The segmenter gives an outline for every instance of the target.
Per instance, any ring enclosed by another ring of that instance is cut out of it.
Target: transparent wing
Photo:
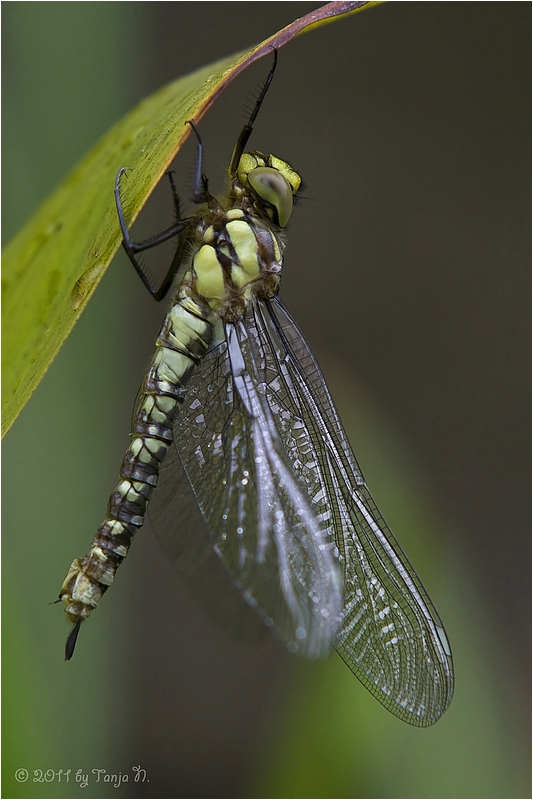
[[[157,488],[150,503],[150,515],[168,548],[183,551],[178,539],[183,538],[184,494],[182,475],[186,474],[195,496],[194,526],[200,539],[208,542],[230,580],[243,598],[286,643],[289,649],[313,657],[325,655],[335,637],[342,611],[342,581],[336,556],[304,486],[297,478],[267,401],[265,358],[252,315],[248,325],[237,323],[226,326],[226,339],[203,358],[192,377],[174,431],[175,450],[167,454]],[[301,420],[292,421],[293,437],[299,437]],[[181,568],[188,567],[180,555]],[[208,558],[202,548],[202,558]]]
[[[228,573],[210,543],[208,529],[176,450],[172,447],[167,454],[160,474],[157,489],[151,502],[148,515],[167,553],[188,589],[208,615],[221,627],[233,636],[250,642],[257,641],[263,636],[266,629],[262,620],[243,598],[240,592],[228,578]]]
[[[278,300],[257,304],[253,326],[271,360],[267,396],[294,470],[304,482],[309,481],[311,499],[339,551],[344,577],[344,610],[336,644],[338,652],[367,689],[391,712],[408,723],[419,726],[430,726],[445,712],[453,695],[453,666],[449,646],[440,618],[417,576],[376,506],[366,486],[318,366],[301,332]],[[301,458],[301,449],[284,432],[294,419],[301,420],[309,456],[307,464]],[[322,488],[313,495],[317,480]]]

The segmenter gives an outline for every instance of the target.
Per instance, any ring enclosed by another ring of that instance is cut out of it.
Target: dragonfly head
[[[267,155],[254,151],[241,155],[234,178],[234,192],[238,194],[242,192],[250,196],[256,209],[263,212],[277,225],[282,228],[286,226],[291,215],[293,206],[293,198],[301,184],[301,178],[288,164],[272,155]]]

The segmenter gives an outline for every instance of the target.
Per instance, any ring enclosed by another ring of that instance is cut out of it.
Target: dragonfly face
[[[278,635],[291,651],[310,657],[324,656],[333,645],[370,692],[389,710],[409,724],[431,726],[448,707],[453,691],[453,669],[449,645],[437,612],[370,495],[319,368],[300,330],[277,298],[285,248],[281,231],[288,221],[301,178],[284,160],[244,149],[274,71],[273,66],[250,120],[240,135],[230,163],[230,192],[220,200],[210,195],[201,168],[202,143],[198,136],[198,164],[195,194],[199,212],[140,245],[130,241],[120,202],[120,170],[114,191],[127,254],[153,297],[163,299],[178,272],[182,277],[156,343],[156,353],[139,393],[130,445],[122,462],[120,482],[109,501],[107,518],[100,527],[88,555],[73,562],[60,594],[74,628],[67,644],[67,659],[72,656],[78,631],[112,581],[147,510],[177,567],[201,593],[205,577],[221,581],[226,601],[216,608],[230,628],[241,609]],[[136,254],[178,234],[180,238],[176,257],[160,289],[153,288],[136,260]],[[187,250],[193,251],[187,268],[179,270]],[[177,211],[179,201],[171,178]]]

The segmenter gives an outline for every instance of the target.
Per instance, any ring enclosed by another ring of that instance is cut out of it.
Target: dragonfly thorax
[[[211,219],[211,224],[200,230],[201,237],[192,259],[192,268],[189,279],[191,291],[207,302],[212,310],[228,321],[243,315],[253,295],[263,298],[271,298],[275,296],[279,288],[283,259],[284,244],[279,233],[259,215],[243,196],[238,204],[242,206],[219,211]]]
[[[206,301],[213,310],[227,321],[238,318],[244,314],[251,298],[255,295],[263,299],[270,299],[276,295],[279,288],[284,246],[280,231],[287,223],[292,211],[294,195],[300,187],[301,178],[288,164],[272,155],[266,155],[256,151],[241,154],[235,173],[230,176],[229,210],[217,201],[209,203],[209,217],[203,220],[197,231],[197,249],[192,259],[191,290]]]

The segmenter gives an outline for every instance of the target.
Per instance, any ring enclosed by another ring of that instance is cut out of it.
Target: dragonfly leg
[[[208,190],[208,179],[203,170],[203,143],[196,127],[192,120],[188,120],[188,123],[191,127],[197,139],[197,160],[195,178],[193,197],[192,196],[193,202],[200,204],[201,203],[207,202],[212,198]]]
[[[123,247],[145,287],[156,301],[162,300],[167,294],[179,267],[175,257],[160,287],[155,288],[136,258],[136,254],[157,246],[170,239],[181,234],[178,252],[182,251],[182,240],[187,240],[191,227],[191,219],[181,219],[181,210],[180,203],[173,179],[169,173],[173,194],[175,210],[178,217],[176,224],[166,229],[160,233],[141,242],[137,243],[131,240],[124,216],[120,190],[120,183],[122,176],[126,173],[128,168],[122,167],[117,174],[114,192],[118,218],[123,237]]]
[[[231,177],[236,173],[240,160],[253,129],[254,124],[264,99],[272,81],[276,69],[278,56],[276,48],[274,50],[274,58],[273,63],[262,89],[258,97],[251,115],[248,121],[244,126],[239,136],[233,152],[229,168],[229,173]]]
[[[175,211],[176,218],[176,222],[180,222],[182,220],[181,203],[176,187],[175,182],[173,177],[174,173],[174,170],[170,170],[165,174],[168,176],[171,186]]]

